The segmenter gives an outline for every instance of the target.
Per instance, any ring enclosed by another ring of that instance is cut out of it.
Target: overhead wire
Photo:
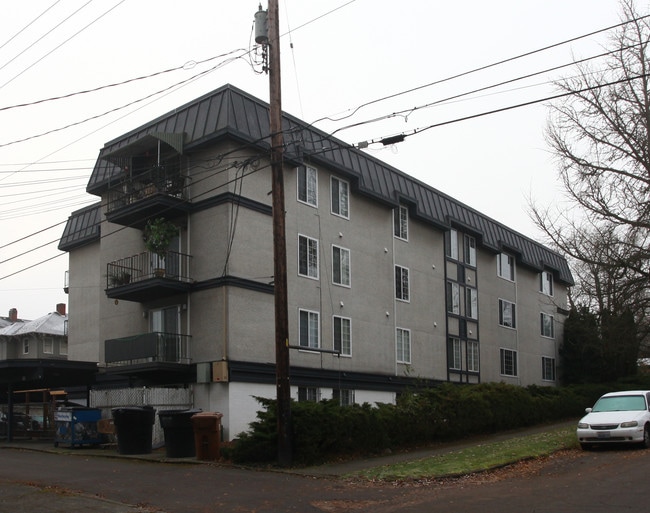
[[[0,86],[0,90],[10,83],[50,55],[81,33],[126,1],[127,0],[120,0],[118,3],[106,11],[98,17],[71,36],[44,55],[36,61],[9,80]],[[82,7],[82,8],[89,3],[94,0],[89,0],[89,2]]]
[[[53,4],[48,7],[40,14],[30,22],[12,36],[0,46],[0,50],[3,48],[21,34],[33,24],[37,21],[60,2],[62,0],[56,0]]]
[[[541,99],[530,102],[527,102],[496,110],[482,113],[476,115],[459,118],[455,120],[451,120],[443,123],[439,123],[418,129],[410,134],[404,134],[405,137],[419,133],[434,127],[461,121],[474,118],[475,117],[483,116],[512,109],[550,100],[564,95],[557,95],[555,96]],[[385,97],[368,102],[365,103],[356,108],[354,112],[358,112],[362,108],[373,103],[380,101],[420,89],[435,84],[433,83],[404,91]],[[573,41],[589,35],[593,35],[622,25],[633,20],[628,20],[628,21],[597,31],[592,32],[586,35],[575,38],[562,43],[559,43],[543,48],[546,49],[552,48],[561,44],[564,44],[569,41]],[[445,79],[443,81],[449,80],[490,67],[494,66],[501,63],[507,62],[515,58],[512,58],[474,70]],[[3,279],[28,269],[30,269],[39,264],[35,264],[35,265],[11,274],[0,278]],[[527,55],[531,55],[544,49],[540,49],[533,52],[529,52],[526,54],[522,54],[522,56]],[[44,263],[53,259],[61,255],[56,255],[55,257],[49,258],[40,263]],[[355,113],[345,117],[338,119],[341,120],[349,117]],[[387,138],[383,138],[375,142],[379,142]],[[321,120],[318,120],[316,122],[309,124],[312,125]],[[242,177],[247,176],[249,174],[243,174]],[[320,118],[323,120],[332,118]],[[648,16],[637,18],[642,19]],[[439,83],[442,81],[438,81],[434,83]],[[309,127],[300,127],[302,129]],[[348,147],[354,147],[352,144]],[[348,2],[346,5],[353,2]],[[326,149],[321,151],[327,151]],[[515,57],[520,58],[521,56]]]

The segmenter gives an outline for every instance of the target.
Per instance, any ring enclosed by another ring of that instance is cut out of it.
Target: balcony
[[[115,261],[107,264],[106,283],[106,296],[112,299],[119,299],[143,303],[154,299],[188,292],[191,288],[193,281],[190,276],[190,266],[191,256],[173,251],[167,251],[164,257],[150,252],[145,252]]]
[[[108,366],[120,366],[144,364],[156,362],[188,365],[191,363],[190,348],[191,336],[170,333],[150,332],[129,337],[105,340],[105,361]]]
[[[152,379],[158,378],[163,381],[181,377],[186,378],[192,375],[191,370],[191,337],[186,335],[157,332],[151,332],[123,338],[105,340],[105,361],[107,365],[107,372],[115,374],[123,374],[147,376]]]
[[[153,166],[146,171],[126,176],[116,184],[110,187],[107,194],[106,217],[108,221],[125,226],[141,228],[145,225],[147,219],[161,215],[170,218],[177,217],[187,212],[190,207],[186,194],[186,178],[181,172],[178,163],[167,163],[163,165]]]

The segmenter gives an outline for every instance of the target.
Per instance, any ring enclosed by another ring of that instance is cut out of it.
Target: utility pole
[[[283,146],[281,96],[281,80],[279,18],[278,0],[268,0],[268,27],[270,102],[271,166],[272,172],[272,201],[274,256],[275,337],[276,359],[276,372],[278,451],[278,463],[282,466],[289,466],[292,461],[291,415],[289,369],[289,347],[286,244],[283,160]]]

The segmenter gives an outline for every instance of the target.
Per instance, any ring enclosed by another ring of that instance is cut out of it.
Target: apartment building
[[[566,311],[567,287],[574,283],[565,258],[437,190],[287,114],[283,118],[289,324],[292,397],[298,400],[336,398],[343,403],[392,402],[400,391],[422,383],[502,381],[522,385],[555,385],[558,351]],[[228,84],[110,142],[101,149],[86,190],[99,202],[71,214],[58,247],[69,253],[69,359],[98,362],[101,371],[96,388],[110,382],[111,386],[184,387],[191,390],[192,406],[223,413],[226,438],[245,430],[259,408],[255,396],[275,396],[275,368],[273,255],[268,105]],[[162,250],[152,243],[163,241]]]

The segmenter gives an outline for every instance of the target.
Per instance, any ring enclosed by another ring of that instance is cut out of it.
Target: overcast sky
[[[552,80],[572,74],[569,67],[543,72],[600,53],[612,32],[583,36],[620,23],[620,10],[617,0],[463,0],[451,1],[428,0],[280,0],[283,110],[310,123],[323,118],[316,126],[349,143],[370,142],[367,152],[531,238],[542,240],[528,216],[528,198],[544,206],[561,202],[556,169],[543,137],[548,111],[545,103],[438,126],[413,135],[393,146],[371,143],[382,138],[552,96]],[[68,303],[62,286],[69,259],[56,248],[66,220],[72,211],[99,200],[84,190],[99,150],[108,141],[228,82],[268,102],[268,78],[251,59],[253,20],[259,0],[29,0],[4,11],[0,25],[0,317],[15,306],[21,318],[34,319],[54,310],[57,303]],[[49,101],[44,100],[98,88],[95,92]],[[508,81],[512,82],[468,95],[463,94]],[[535,51],[576,38],[580,39],[540,52]],[[113,84],[156,74],[121,86]],[[357,110],[362,104],[392,96]],[[495,64],[533,51],[526,57]],[[534,73],[529,79],[511,81]],[[593,60],[596,70],[603,61]]]

